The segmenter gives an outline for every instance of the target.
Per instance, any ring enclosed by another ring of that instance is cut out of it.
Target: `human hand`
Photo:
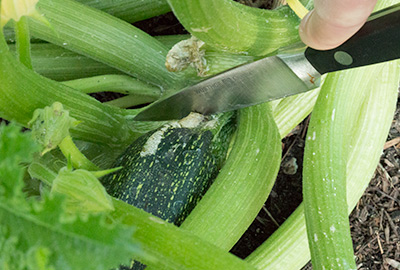
[[[300,25],[299,33],[303,42],[314,49],[325,50],[335,48],[343,43],[361,28],[371,13],[375,5],[377,0],[315,0],[314,5],[314,10],[310,11],[303,19]]]

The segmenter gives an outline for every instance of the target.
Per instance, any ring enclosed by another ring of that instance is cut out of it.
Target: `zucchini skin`
[[[200,127],[191,128],[176,126],[167,126],[143,135],[130,145],[116,161],[114,167],[123,166],[121,170],[104,177],[102,181],[108,193],[112,196],[144,210],[169,222],[179,226],[191,211],[215,178],[225,158],[232,135],[235,129],[235,114],[231,114],[222,118],[222,122],[216,129]],[[152,151],[147,149],[150,140],[154,140],[158,135],[156,146]]]

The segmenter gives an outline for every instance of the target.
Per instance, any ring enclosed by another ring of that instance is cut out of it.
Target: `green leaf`
[[[14,125],[6,126],[2,125],[0,129],[0,216],[2,227],[0,234],[0,261],[5,268],[14,269],[10,265],[11,257],[16,257],[5,250],[11,245],[16,249],[15,254],[34,261],[43,269],[48,269],[47,264],[55,269],[109,269],[123,263],[128,264],[132,256],[141,252],[132,239],[133,227],[116,223],[107,224],[105,215],[87,216],[83,218],[76,216],[67,215],[64,210],[64,198],[60,196],[53,196],[45,195],[41,201],[26,198],[22,192],[24,168],[20,162],[31,162],[33,152],[37,149],[29,133],[21,133],[19,128]],[[7,242],[3,239],[14,239]]]
[[[29,162],[32,158],[33,153],[40,148],[32,140],[29,133],[21,133],[21,127],[14,124],[7,125],[1,123],[0,128],[0,196],[10,199],[23,197],[22,190],[23,184],[22,179],[24,171],[20,164],[23,162]]]

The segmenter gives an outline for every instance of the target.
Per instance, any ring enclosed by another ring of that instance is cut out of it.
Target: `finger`
[[[344,42],[360,29],[371,13],[375,5],[377,0],[320,0],[315,2],[315,8],[305,16],[300,25],[299,33],[301,38],[304,43],[313,48],[323,50],[335,48]]]

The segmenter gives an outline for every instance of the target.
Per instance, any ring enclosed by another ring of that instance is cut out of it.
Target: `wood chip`
[[[385,214],[389,224],[391,227],[391,228],[394,232],[397,238],[399,238],[398,232],[397,231],[397,227],[395,223],[393,221],[390,215],[385,211],[384,212]]]
[[[374,232],[376,233],[376,237],[377,237],[378,244],[381,254],[385,254],[384,253],[380,239],[380,237],[378,231]]]
[[[393,139],[389,141],[387,141],[384,145],[384,150],[386,150],[386,149],[396,145],[400,143],[400,137],[398,137]]]
[[[391,266],[396,269],[400,269],[400,262],[397,261],[389,258],[385,258],[385,262]]]
[[[386,243],[389,243],[390,241],[390,228],[388,224],[387,224],[384,232],[385,234],[385,239]]]

